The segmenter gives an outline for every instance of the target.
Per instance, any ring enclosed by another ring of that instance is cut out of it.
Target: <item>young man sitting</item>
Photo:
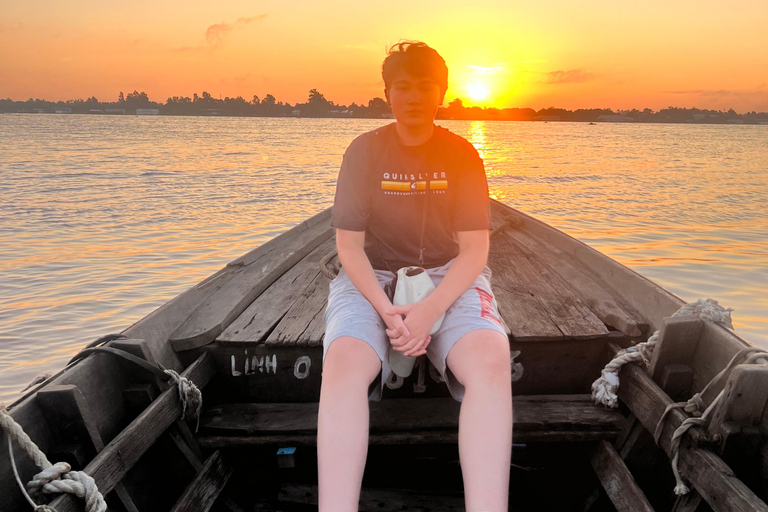
[[[498,512],[507,510],[512,436],[512,403],[509,342],[501,325],[486,263],[489,249],[490,210],[487,184],[482,161],[470,142],[432,123],[447,90],[447,66],[437,52],[423,43],[401,43],[392,47],[382,66],[386,97],[397,122],[358,136],[345,152],[338,179],[331,226],[336,228],[338,255],[343,268],[331,285],[326,312],[322,381],[318,422],[319,512],[357,511],[367,453],[369,418],[368,400],[380,400],[384,384],[391,375],[387,352],[390,348],[408,356],[427,355],[457,401],[462,402],[459,420],[459,448],[467,512]],[[383,289],[400,267],[423,266],[437,288],[423,300],[406,306],[393,306]],[[438,331],[430,337],[431,328],[444,313],[444,319]],[[368,389],[376,381],[369,397]]]

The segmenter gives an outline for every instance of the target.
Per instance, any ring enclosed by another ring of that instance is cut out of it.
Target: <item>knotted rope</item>
[[[768,353],[758,348],[752,347],[747,347],[736,353],[729,362],[705,387],[702,391],[693,395],[688,401],[669,404],[665,409],[657,424],[653,437],[658,445],[666,417],[674,409],[682,409],[693,416],[684,420],[674,432],[671,440],[672,468],[676,481],[675,494],[679,496],[687,494],[691,491],[683,481],[678,469],[679,449],[683,435],[692,427],[696,426],[707,428],[714,413],[724,394],[724,389],[720,391],[710,404],[706,407],[703,398],[709,389],[714,387],[727,378],[738,364],[751,364],[768,361]]]
[[[670,449],[672,468],[676,481],[674,491],[677,496],[688,494],[690,490],[681,477],[678,465],[681,440],[688,430],[695,426],[706,428],[724,394],[722,389],[710,404],[706,405],[703,398],[709,390],[728,378],[732,370],[739,364],[750,364],[768,360],[768,352],[752,347],[747,347],[735,354],[729,362],[705,387],[702,391],[693,395],[688,401],[669,404],[661,416],[654,433],[654,439],[658,445],[666,417],[674,409],[682,409],[693,417],[685,419],[672,435]],[[614,358],[604,369],[600,378],[592,384],[592,393],[595,401],[610,407],[616,407],[618,403],[617,391],[619,386],[618,372],[623,365],[630,362],[642,362],[649,368],[653,349],[658,341],[659,331],[655,331],[647,342],[619,351]],[[703,319],[724,325],[732,329],[731,308],[724,308],[714,299],[700,300],[686,305],[671,316],[697,316]]]
[[[52,508],[46,505],[38,505],[31,497],[27,490],[34,494],[43,493],[70,493],[84,499],[86,503],[86,512],[106,512],[107,506],[92,477],[83,472],[77,471],[72,471],[69,464],[60,462],[53,465],[44,454],[15,421],[7,411],[4,405],[0,403],[0,425],[5,432],[8,442],[8,448],[15,477],[24,496],[36,512],[56,512]],[[27,489],[22,485],[15,462],[12,443],[14,439],[42,471],[34,476],[32,481],[27,484]]]
[[[181,419],[184,419],[188,407],[191,410],[196,421],[196,427],[195,431],[197,432],[199,428],[200,415],[202,407],[202,394],[195,384],[190,380],[180,375],[172,369],[165,369],[164,373],[170,376],[177,386],[179,397],[183,406]]]
[[[657,342],[659,334],[658,329],[647,341],[625,349],[620,350],[601,372],[601,376],[592,385],[592,395],[596,402],[614,408],[618,406],[618,400],[617,393],[619,385],[619,371],[624,364],[632,362],[642,362],[649,368],[653,349]],[[703,300],[699,299],[695,302],[685,305],[672,315],[673,317],[686,316],[697,316],[703,319],[723,324],[732,329],[732,323],[730,313],[733,309],[720,306],[716,300],[710,299]]]

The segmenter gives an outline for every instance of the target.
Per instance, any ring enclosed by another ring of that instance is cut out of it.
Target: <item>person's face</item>
[[[441,92],[440,87],[435,81],[427,77],[414,77],[402,69],[393,78],[388,91],[388,99],[397,122],[409,126],[431,125],[439,107],[443,103],[444,96]]]

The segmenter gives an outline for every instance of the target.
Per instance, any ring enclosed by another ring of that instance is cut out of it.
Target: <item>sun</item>
[[[488,97],[491,92],[484,84],[480,83],[474,83],[465,87],[470,98],[476,101],[482,100]]]

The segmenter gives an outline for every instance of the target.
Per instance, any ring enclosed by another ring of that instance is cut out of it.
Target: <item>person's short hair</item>
[[[443,58],[439,55],[437,51],[422,42],[414,41],[407,41],[392,45],[382,65],[382,75],[385,85],[385,93],[388,93],[393,77],[398,71],[403,70],[415,77],[420,78],[427,77],[433,79],[440,88],[441,94],[445,94],[447,89],[448,69]]]

